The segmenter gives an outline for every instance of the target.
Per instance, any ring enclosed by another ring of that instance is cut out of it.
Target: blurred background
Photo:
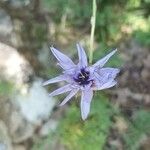
[[[75,97],[71,102],[60,108],[57,107],[58,103],[66,96],[62,95],[54,98],[48,97],[48,93],[62,84],[54,84],[46,87],[42,87],[42,82],[59,74],[62,70],[55,64],[58,63],[50,51],[48,45],[53,45],[69,56],[76,62],[78,59],[75,45],[78,41],[83,45],[87,53],[89,49],[90,33],[91,26],[90,22],[92,11],[92,1],[86,0],[0,0],[0,150],[141,150],[150,150],[150,15],[150,0],[97,0],[96,28],[94,45],[95,47],[93,63],[106,54],[110,52],[112,48],[118,48],[118,53],[112,57],[107,65],[120,68],[121,71],[117,79],[119,81],[117,86],[108,90],[96,92],[92,102],[90,115],[85,122],[81,121],[79,104],[80,100],[80,96]]]

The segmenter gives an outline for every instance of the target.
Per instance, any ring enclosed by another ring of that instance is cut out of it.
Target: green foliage
[[[112,2],[107,0],[97,0],[97,12],[96,31],[96,37],[98,40],[105,41],[105,42],[110,39],[113,39],[113,42],[116,38],[118,33],[119,33],[124,11],[121,9],[125,9],[126,0],[116,0]],[[44,0],[44,5],[53,16],[53,20],[57,22],[58,23],[60,23],[64,15],[65,16],[66,16],[67,23],[73,26],[78,27],[84,26],[89,28],[90,26],[91,15],[92,7],[92,1],[76,0],[77,1],[61,0],[56,0],[58,1],[50,0]]]
[[[127,4],[128,7],[134,7],[132,6],[136,7],[139,7],[140,5],[140,1],[142,0],[129,0]]]
[[[134,32],[134,36],[137,41],[141,44],[146,46],[150,46],[150,30],[148,31],[147,31],[138,30]]]
[[[112,123],[110,120],[110,116],[112,112],[111,106],[110,105],[106,96],[102,95],[96,95],[92,101],[91,110],[89,117],[85,122],[80,119],[80,116],[79,107],[73,104],[69,109],[67,113],[66,112],[66,116],[61,122],[58,129],[58,133],[61,141],[69,150],[77,150],[75,149],[82,150],[89,150],[93,149],[95,150],[99,150],[103,149],[104,145],[106,142],[106,138],[108,134],[109,130],[109,126],[110,127]]]
[[[139,147],[140,141],[142,137],[146,134],[149,134],[150,132],[150,112],[149,112],[145,110],[140,110],[134,113],[136,114],[133,117],[133,121],[129,123],[129,127],[128,131],[124,136],[125,141],[127,148],[127,149],[134,150],[138,149]]]
[[[6,81],[1,80],[0,83],[0,96],[4,96],[7,95],[7,96],[11,94],[13,89],[13,84]]]
[[[137,42],[141,44],[142,45],[149,46],[150,44],[150,25],[149,27],[150,22],[150,18],[145,18],[144,16],[140,15],[138,15],[138,12],[133,12],[135,13],[128,13],[126,16],[125,23],[129,25],[132,30],[133,34],[133,36]]]
[[[108,0],[97,0],[96,29],[95,35],[95,39],[102,42],[102,43],[106,43],[110,45],[110,43],[118,42],[118,40],[122,39],[122,35],[124,39],[125,38],[122,32],[129,32],[127,31],[123,31],[122,29],[127,26],[127,27],[131,32],[135,31],[135,27],[138,31],[142,25],[137,26],[137,23],[139,23],[141,16],[148,26],[150,24],[146,21],[149,20],[145,17],[148,17],[149,13],[149,4],[148,0],[127,0],[129,1],[123,0],[116,0],[112,1]],[[78,0],[74,1],[66,0],[44,0],[43,3],[50,13],[52,18],[55,22],[59,24],[62,20],[64,16],[66,19],[66,23],[77,28],[82,29],[79,27],[83,27],[89,29],[91,25],[90,22],[92,11],[91,13],[92,7],[92,1]],[[149,44],[149,40],[143,40],[143,35],[145,38],[150,35],[149,34],[144,32],[142,33],[138,33],[137,31],[136,38],[140,40],[140,43],[147,44],[145,45]]]
[[[32,34],[38,43],[40,42],[41,43],[45,42],[47,37],[46,36],[46,31],[47,33],[46,29],[46,25],[45,24],[37,23],[36,23],[33,28]]]
[[[44,0],[44,5],[48,8],[50,13],[53,14],[54,14],[54,18],[53,18],[57,23],[61,21],[62,16],[65,15],[67,16],[67,20],[69,20],[69,23],[73,25],[82,25],[84,22],[85,21],[90,18],[91,14],[91,10],[92,6],[91,8],[92,1],[86,1],[88,2],[82,1],[78,1],[80,0],[75,1],[63,0],[56,0],[58,1],[52,0]],[[56,14],[57,12],[57,16]]]
[[[117,3],[116,5],[104,5],[104,7],[103,8],[99,8],[99,10],[97,14],[96,31],[97,35],[96,33],[96,39],[101,41],[104,42],[114,42],[118,40],[118,35],[120,34],[120,30],[124,17],[123,18],[124,13],[123,11],[121,12],[119,7],[122,7],[120,6],[117,7]],[[119,13],[117,12],[120,11]]]
[[[92,102],[90,115],[86,121],[82,121],[81,118],[80,112],[80,108],[74,103],[69,107],[66,113],[66,117],[61,120],[59,125],[55,132],[50,132],[49,136],[46,138],[42,140],[38,141],[36,141],[34,146],[31,150],[37,150],[46,149],[46,147],[51,148],[52,148],[53,142],[55,142],[54,139],[58,139],[58,141],[60,141],[62,145],[66,146],[68,150],[77,150],[75,149],[82,150],[92,150],[90,149],[98,150],[102,150],[106,142],[106,139],[108,135],[109,131],[109,129],[112,124],[110,117],[114,111],[112,106],[110,104],[107,97],[103,94],[98,95],[98,93],[96,93],[94,98]]]

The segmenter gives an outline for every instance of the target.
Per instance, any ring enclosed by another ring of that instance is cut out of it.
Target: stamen
[[[82,76],[80,76],[78,77],[82,79]]]
[[[78,74],[76,78],[74,78],[75,82],[76,82],[80,85],[84,85],[82,86],[89,84],[91,80],[89,80],[89,77],[90,73],[84,69],[81,69],[80,73]]]
[[[85,77],[82,72],[80,73],[81,77],[80,75],[81,78],[85,78]]]
[[[88,77],[88,75],[85,71],[85,76]]]

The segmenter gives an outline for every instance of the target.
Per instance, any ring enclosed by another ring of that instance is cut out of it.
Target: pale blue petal
[[[60,88],[59,88],[48,95],[50,96],[54,96],[65,93],[72,90],[71,85],[69,84],[64,86]]]
[[[74,75],[76,73],[77,67],[73,67],[75,68],[68,69],[62,72],[65,74],[68,75]]]
[[[97,71],[97,72],[101,78],[104,78],[104,80],[108,80],[109,78],[113,78],[114,79],[120,71],[121,70],[117,68],[113,68],[107,67],[106,68],[102,68],[98,70]]]
[[[78,55],[79,59],[79,63],[78,64],[80,68],[84,68],[87,67],[88,63],[87,61],[87,57],[85,52],[83,48],[80,44],[77,44]]]
[[[101,90],[105,89],[110,88],[116,85],[118,83],[114,80],[111,80],[107,82],[101,86],[96,88],[96,90]]]
[[[66,98],[61,102],[60,106],[62,106],[68,102],[79,90],[80,89],[75,89],[73,90],[72,90]]]
[[[116,68],[103,68],[99,69],[100,70],[94,72],[94,78],[95,76],[94,81],[95,81],[94,84],[94,88],[95,90],[99,90],[111,87],[115,85],[116,83],[116,81],[114,80],[117,75],[118,74],[120,70]]]
[[[94,81],[94,85],[95,87],[99,87],[106,83],[107,81],[108,83],[108,79],[109,80],[107,76],[101,76],[96,72],[94,72],[94,78],[95,76]]]
[[[67,56],[62,53],[55,48],[53,47],[51,47],[51,50],[52,52],[59,62],[59,64],[64,70],[73,68],[74,66],[75,68],[75,65],[71,59]]]
[[[107,61],[108,61],[111,56],[114,55],[117,50],[116,48],[115,50],[114,50],[110,53],[108,54],[104,57],[98,61],[93,65],[94,68],[101,67],[103,67]]]
[[[83,90],[82,93],[80,107],[81,105],[81,116],[84,121],[86,118],[87,118],[90,111],[90,106],[93,95],[93,91],[90,89],[88,90]]]
[[[47,86],[46,85],[58,82],[63,81],[66,79],[64,75],[59,75],[61,76],[58,76],[49,80],[45,81],[43,84],[43,86]]]

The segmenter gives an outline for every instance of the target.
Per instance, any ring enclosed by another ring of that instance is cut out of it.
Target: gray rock
[[[10,138],[13,143],[19,143],[26,140],[27,139],[33,135],[34,127],[31,123],[27,122],[20,112],[19,108],[14,100],[12,100],[8,98],[0,97],[0,121],[2,121],[5,125],[5,130],[3,128],[4,132],[6,130],[9,138],[6,139],[7,142]],[[1,136],[1,132],[0,134]]]
[[[9,136],[7,128],[4,122],[2,121],[0,121],[0,150],[12,150],[12,147],[11,140]]]
[[[16,150],[28,150],[24,147],[26,146],[20,145],[16,145],[18,144],[14,145],[13,144],[13,149]]]
[[[10,17],[4,10],[0,9],[0,41],[2,41],[6,43],[6,42],[10,42],[11,38],[11,35],[13,28],[12,22]]]
[[[35,81],[31,87],[27,90],[28,92],[24,94],[18,94],[16,97],[17,100],[19,104],[20,108],[20,110],[23,115],[26,119],[28,121],[35,125],[39,125],[43,122],[41,121],[48,119],[54,106],[56,101],[50,97],[49,97],[47,92],[45,88],[43,87],[42,86],[42,81],[43,80],[39,79]]]
[[[49,121],[44,124],[43,124],[42,128],[41,128],[39,133],[41,137],[42,136],[43,137],[48,135],[49,133],[56,130],[58,123],[59,122],[53,119],[50,119]]]
[[[11,82],[13,82],[18,86],[22,86],[22,84],[28,81],[30,76],[33,74],[32,68],[31,67],[27,61],[24,57],[20,55],[16,49],[9,46],[3,43],[0,43],[0,68],[1,76],[5,77],[6,80],[11,80]]]
[[[16,111],[14,110],[11,115],[11,118],[9,122],[10,122],[9,131],[10,131],[9,133],[11,137],[13,143],[19,143],[24,141],[33,136],[33,135],[35,128],[32,124],[25,120],[25,119],[19,111]]]
[[[18,19],[13,18],[13,32],[12,32],[10,41],[14,47],[21,47],[25,44],[24,43],[21,36],[21,32],[24,25],[22,21]]]
[[[10,4],[11,6],[16,8],[28,5],[30,2],[30,0],[9,0],[10,2]]]
[[[42,48],[38,51],[38,59],[43,65],[44,66],[47,68],[51,65],[50,56],[50,49],[47,44],[44,44]]]

